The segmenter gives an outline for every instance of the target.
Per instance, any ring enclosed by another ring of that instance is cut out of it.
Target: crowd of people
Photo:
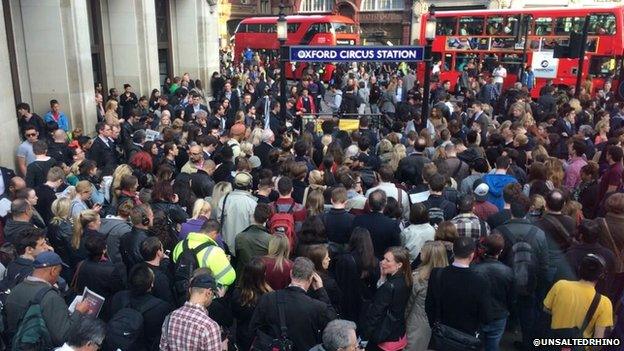
[[[24,102],[17,106],[21,142],[16,155],[17,171],[0,167],[1,263],[2,340],[6,349],[23,350],[301,350],[498,350],[505,332],[518,350],[533,350],[534,337],[622,338],[624,325],[621,310],[624,264],[624,184],[623,177],[624,103],[616,101],[609,81],[602,87],[583,86],[579,94],[566,87],[516,83],[504,90],[504,65],[498,65],[497,76],[484,75],[470,62],[458,83],[432,78],[430,115],[421,116],[423,89],[413,67],[406,64],[338,66],[328,83],[313,68],[288,88],[285,120],[281,112],[279,92],[280,71],[252,59],[242,66],[230,66],[212,75],[209,90],[187,74],[170,79],[148,96],[137,96],[130,85],[104,92],[96,85],[97,135],[91,136],[72,126],[55,99],[42,119]],[[354,130],[340,130],[339,116],[355,115],[360,123]],[[540,88],[540,98],[532,101],[529,90]],[[320,112],[332,113],[334,118],[313,118]]]

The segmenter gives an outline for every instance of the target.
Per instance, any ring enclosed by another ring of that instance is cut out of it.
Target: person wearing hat
[[[473,211],[474,214],[482,220],[487,220],[491,216],[498,212],[498,208],[487,200],[489,190],[489,186],[480,179],[475,181],[473,185],[473,190],[472,190],[475,200]]]
[[[544,300],[544,308],[552,317],[550,326],[553,337],[558,337],[558,329],[579,328],[583,338],[604,338],[606,329],[613,326],[613,311],[612,304],[609,298],[598,293],[595,288],[597,282],[604,275],[607,264],[602,256],[595,254],[587,254],[582,260],[578,269],[580,281],[560,280],[554,284]]]
[[[240,172],[235,175],[233,183],[233,191],[229,193],[220,200],[217,211],[217,218],[221,225],[221,234],[228,247],[233,250],[235,246],[235,240],[237,235],[250,225],[257,202],[257,200],[251,193],[253,178],[251,174],[246,172]]]
[[[193,249],[203,245],[205,247],[196,253],[197,261],[200,268],[209,268],[214,275],[216,280],[220,285],[227,286],[231,285],[236,278],[236,274],[224,250],[218,245],[217,240],[220,225],[215,219],[208,219],[202,225],[200,231],[189,233],[185,239],[177,244],[172,253],[173,262],[177,264],[186,246],[190,249]],[[234,249],[234,243],[230,247]]]
[[[209,317],[208,308],[211,304],[217,289],[216,280],[209,274],[200,274],[191,279],[189,290],[190,296],[183,306],[172,312],[165,320],[163,324],[162,329],[159,349],[166,351],[183,351],[206,350],[218,351],[227,349],[227,339],[222,340],[220,327],[214,320]]]
[[[33,263],[34,270],[31,275],[25,278],[23,282],[14,287],[8,296],[5,307],[7,315],[8,335],[13,336],[18,329],[20,321],[28,309],[30,304],[39,293],[43,294],[40,304],[42,317],[49,332],[51,345],[45,345],[50,348],[61,346],[69,335],[70,328],[79,321],[81,316],[89,310],[89,303],[85,301],[78,303],[75,308],[75,313],[69,314],[68,307],[56,286],[58,280],[64,264],[59,255],[50,250],[38,254]]]

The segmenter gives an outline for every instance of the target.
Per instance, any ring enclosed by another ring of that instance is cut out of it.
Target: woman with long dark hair
[[[367,349],[374,350],[401,350],[407,345],[405,311],[413,282],[408,249],[396,246],[388,248],[380,265],[380,278],[377,284],[378,288],[373,301],[366,315],[363,332],[369,342]]]
[[[237,322],[236,335],[236,343],[239,350],[249,350],[253,339],[253,335],[249,329],[249,324],[257,303],[261,296],[273,290],[266,281],[266,266],[262,258],[258,257],[254,257],[244,268],[237,288],[233,292],[231,302],[232,313]]]
[[[335,279],[328,270],[331,260],[327,244],[320,244],[318,245],[312,245],[306,252],[305,256],[311,260],[314,264],[315,270],[321,278],[325,289],[326,290],[332,304],[337,311],[340,311],[342,299],[342,293]]]
[[[347,250],[343,252],[337,252],[333,258],[334,262],[332,266],[333,272],[339,287],[343,293],[341,307],[341,313],[344,318],[355,321],[360,325],[363,315],[371,301],[374,294],[375,285],[379,276],[378,261],[375,256],[372,242],[370,234],[367,229],[360,227],[356,227],[352,232],[347,246]]]

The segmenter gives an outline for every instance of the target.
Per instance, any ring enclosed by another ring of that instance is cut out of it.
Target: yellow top
[[[555,329],[581,327],[586,314],[590,306],[595,294],[595,288],[590,282],[559,280],[551,289],[548,293],[544,301],[544,307],[551,312],[552,316],[551,328]],[[611,302],[606,296],[602,296],[593,316],[584,332],[584,337],[589,338],[593,337],[595,326],[604,327],[613,327],[612,306]]]

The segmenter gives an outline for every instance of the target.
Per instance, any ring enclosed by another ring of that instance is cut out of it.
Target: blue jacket
[[[510,175],[504,174],[485,174],[482,179],[489,186],[489,190],[487,200],[488,201],[497,206],[500,211],[504,208],[503,190],[506,185],[512,183],[516,183],[518,182],[516,178]]]
[[[53,121],[57,123],[59,128],[64,130],[65,132],[69,132],[69,124],[67,116],[62,112],[59,113],[59,119],[60,120],[56,121],[53,116],[52,111],[48,111],[44,116],[44,120],[47,124],[47,122],[51,122]]]

